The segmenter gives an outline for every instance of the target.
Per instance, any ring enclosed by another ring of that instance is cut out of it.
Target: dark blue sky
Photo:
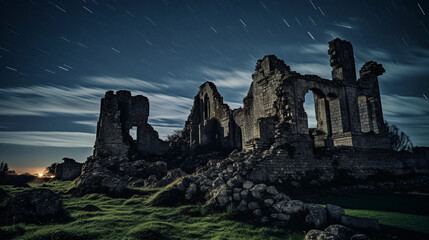
[[[150,121],[162,136],[182,128],[200,84],[208,80],[215,82],[224,99],[232,108],[239,107],[251,83],[251,75],[257,60],[268,54],[274,54],[285,61],[295,71],[331,78],[327,42],[338,36],[353,43],[358,70],[366,61],[376,60],[386,68],[386,72],[380,79],[384,114],[387,121],[397,125],[411,137],[415,145],[429,145],[429,101],[424,97],[429,95],[429,1],[415,1],[305,1],[177,1],[55,1],[0,1],[1,23],[0,34],[0,159],[19,171],[36,171],[67,156],[82,162],[91,154],[100,100],[106,90],[129,89],[134,94],[144,94],[149,98],[151,106]],[[307,107],[311,111],[311,103]]]

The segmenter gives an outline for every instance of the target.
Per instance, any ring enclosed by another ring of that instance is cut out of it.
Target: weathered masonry
[[[200,86],[200,90],[194,99],[194,104],[185,126],[184,134],[192,147],[195,147],[204,145],[222,149],[226,151],[241,148],[241,132],[233,118],[233,114],[228,105],[223,103],[223,98],[218,92],[216,87],[212,82],[207,82]]]
[[[111,91],[106,92],[105,97],[101,100],[101,104],[99,120],[97,124],[97,129],[96,140],[94,150],[94,156],[108,156],[112,155],[121,156],[136,154],[144,155],[151,154],[161,155],[167,150],[168,146],[164,141],[160,140],[158,134],[148,122],[149,110],[149,102],[147,98],[140,95],[132,97],[129,91],[120,90],[115,93]],[[130,130],[136,131],[136,140],[130,134]]]
[[[372,61],[365,63],[359,72],[360,78],[356,79],[355,63],[352,45],[347,41],[336,39],[329,43],[330,64],[332,68],[332,80],[323,78],[313,75],[302,75],[291,70],[284,62],[273,55],[266,56],[257,62],[249,91],[243,102],[243,108],[232,110],[224,103],[214,84],[209,82],[204,83],[195,97],[194,104],[185,126],[184,132],[186,139],[192,147],[208,145],[230,149],[259,150],[281,145],[299,154],[309,154],[313,146],[323,146],[327,147],[346,146],[367,149],[371,148],[386,149],[390,148],[387,131],[383,118],[378,78],[384,71],[382,65]],[[309,91],[313,91],[317,125],[315,129],[309,129],[307,115],[304,109],[305,96]]]
[[[55,177],[56,179],[67,180],[72,180],[78,177],[81,173],[82,167],[82,163],[77,162],[73,159],[67,158],[63,158],[63,163],[58,163],[55,168]]]

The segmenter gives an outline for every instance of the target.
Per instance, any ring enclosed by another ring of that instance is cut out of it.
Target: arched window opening
[[[205,94],[204,101],[204,120],[206,120],[210,118],[210,103],[209,98],[207,94]]]
[[[308,127],[309,129],[316,128],[317,128],[317,122],[316,118],[315,107],[314,94],[312,90],[309,90],[305,96],[304,109],[307,115]]]

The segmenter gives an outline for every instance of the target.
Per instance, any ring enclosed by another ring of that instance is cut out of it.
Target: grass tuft
[[[144,203],[153,206],[174,206],[184,201],[183,194],[177,187],[178,184],[181,183],[182,179],[178,178],[173,182],[163,188],[162,188],[157,192],[149,197]]]

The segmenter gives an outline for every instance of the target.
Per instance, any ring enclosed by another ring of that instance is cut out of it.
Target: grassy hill
[[[42,226],[26,224],[18,224],[11,226],[0,227],[0,236],[14,239],[57,239],[61,240],[76,239],[163,239],[283,239],[295,240],[303,239],[303,234],[291,233],[284,229],[257,226],[231,219],[230,213],[206,213],[204,208],[199,205],[186,205],[167,207],[152,206],[151,202],[162,189],[148,188],[133,189],[138,193],[128,198],[114,198],[101,194],[91,194],[81,197],[74,197],[68,194],[64,194],[71,185],[71,182],[54,181],[37,187],[48,188],[62,195],[64,204],[70,215],[74,220],[68,223],[60,224],[51,224]],[[2,186],[10,195],[27,189]],[[90,212],[80,209],[89,204],[97,206],[101,211]]]
[[[50,189],[62,195],[65,208],[70,214],[72,221],[66,223],[42,225],[20,224],[0,227],[0,234],[2,238],[11,239],[58,239],[62,240],[77,239],[155,239],[159,240],[166,239],[279,239],[296,240],[304,238],[304,233],[291,232],[286,229],[264,226],[259,226],[237,220],[231,211],[220,213],[208,213],[203,206],[196,204],[191,204],[176,206],[156,206],[152,204],[169,188],[133,188],[133,194],[126,198],[114,198],[101,194],[91,194],[81,197],[75,197],[66,193],[73,183],[66,181],[53,181],[40,185],[33,185],[33,187]],[[401,195],[397,197],[379,194],[375,196],[370,194],[368,195],[352,195],[338,196],[322,199],[322,203],[326,202],[340,205],[346,207],[346,214],[357,216],[377,218],[386,230],[393,231],[405,231],[404,235],[410,232],[429,233],[429,216],[427,212],[429,196],[416,194]],[[27,189],[24,188],[14,188],[10,186],[0,186],[11,195]],[[93,205],[101,209],[101,211],[86,211],[81,209],[87,205]]]

